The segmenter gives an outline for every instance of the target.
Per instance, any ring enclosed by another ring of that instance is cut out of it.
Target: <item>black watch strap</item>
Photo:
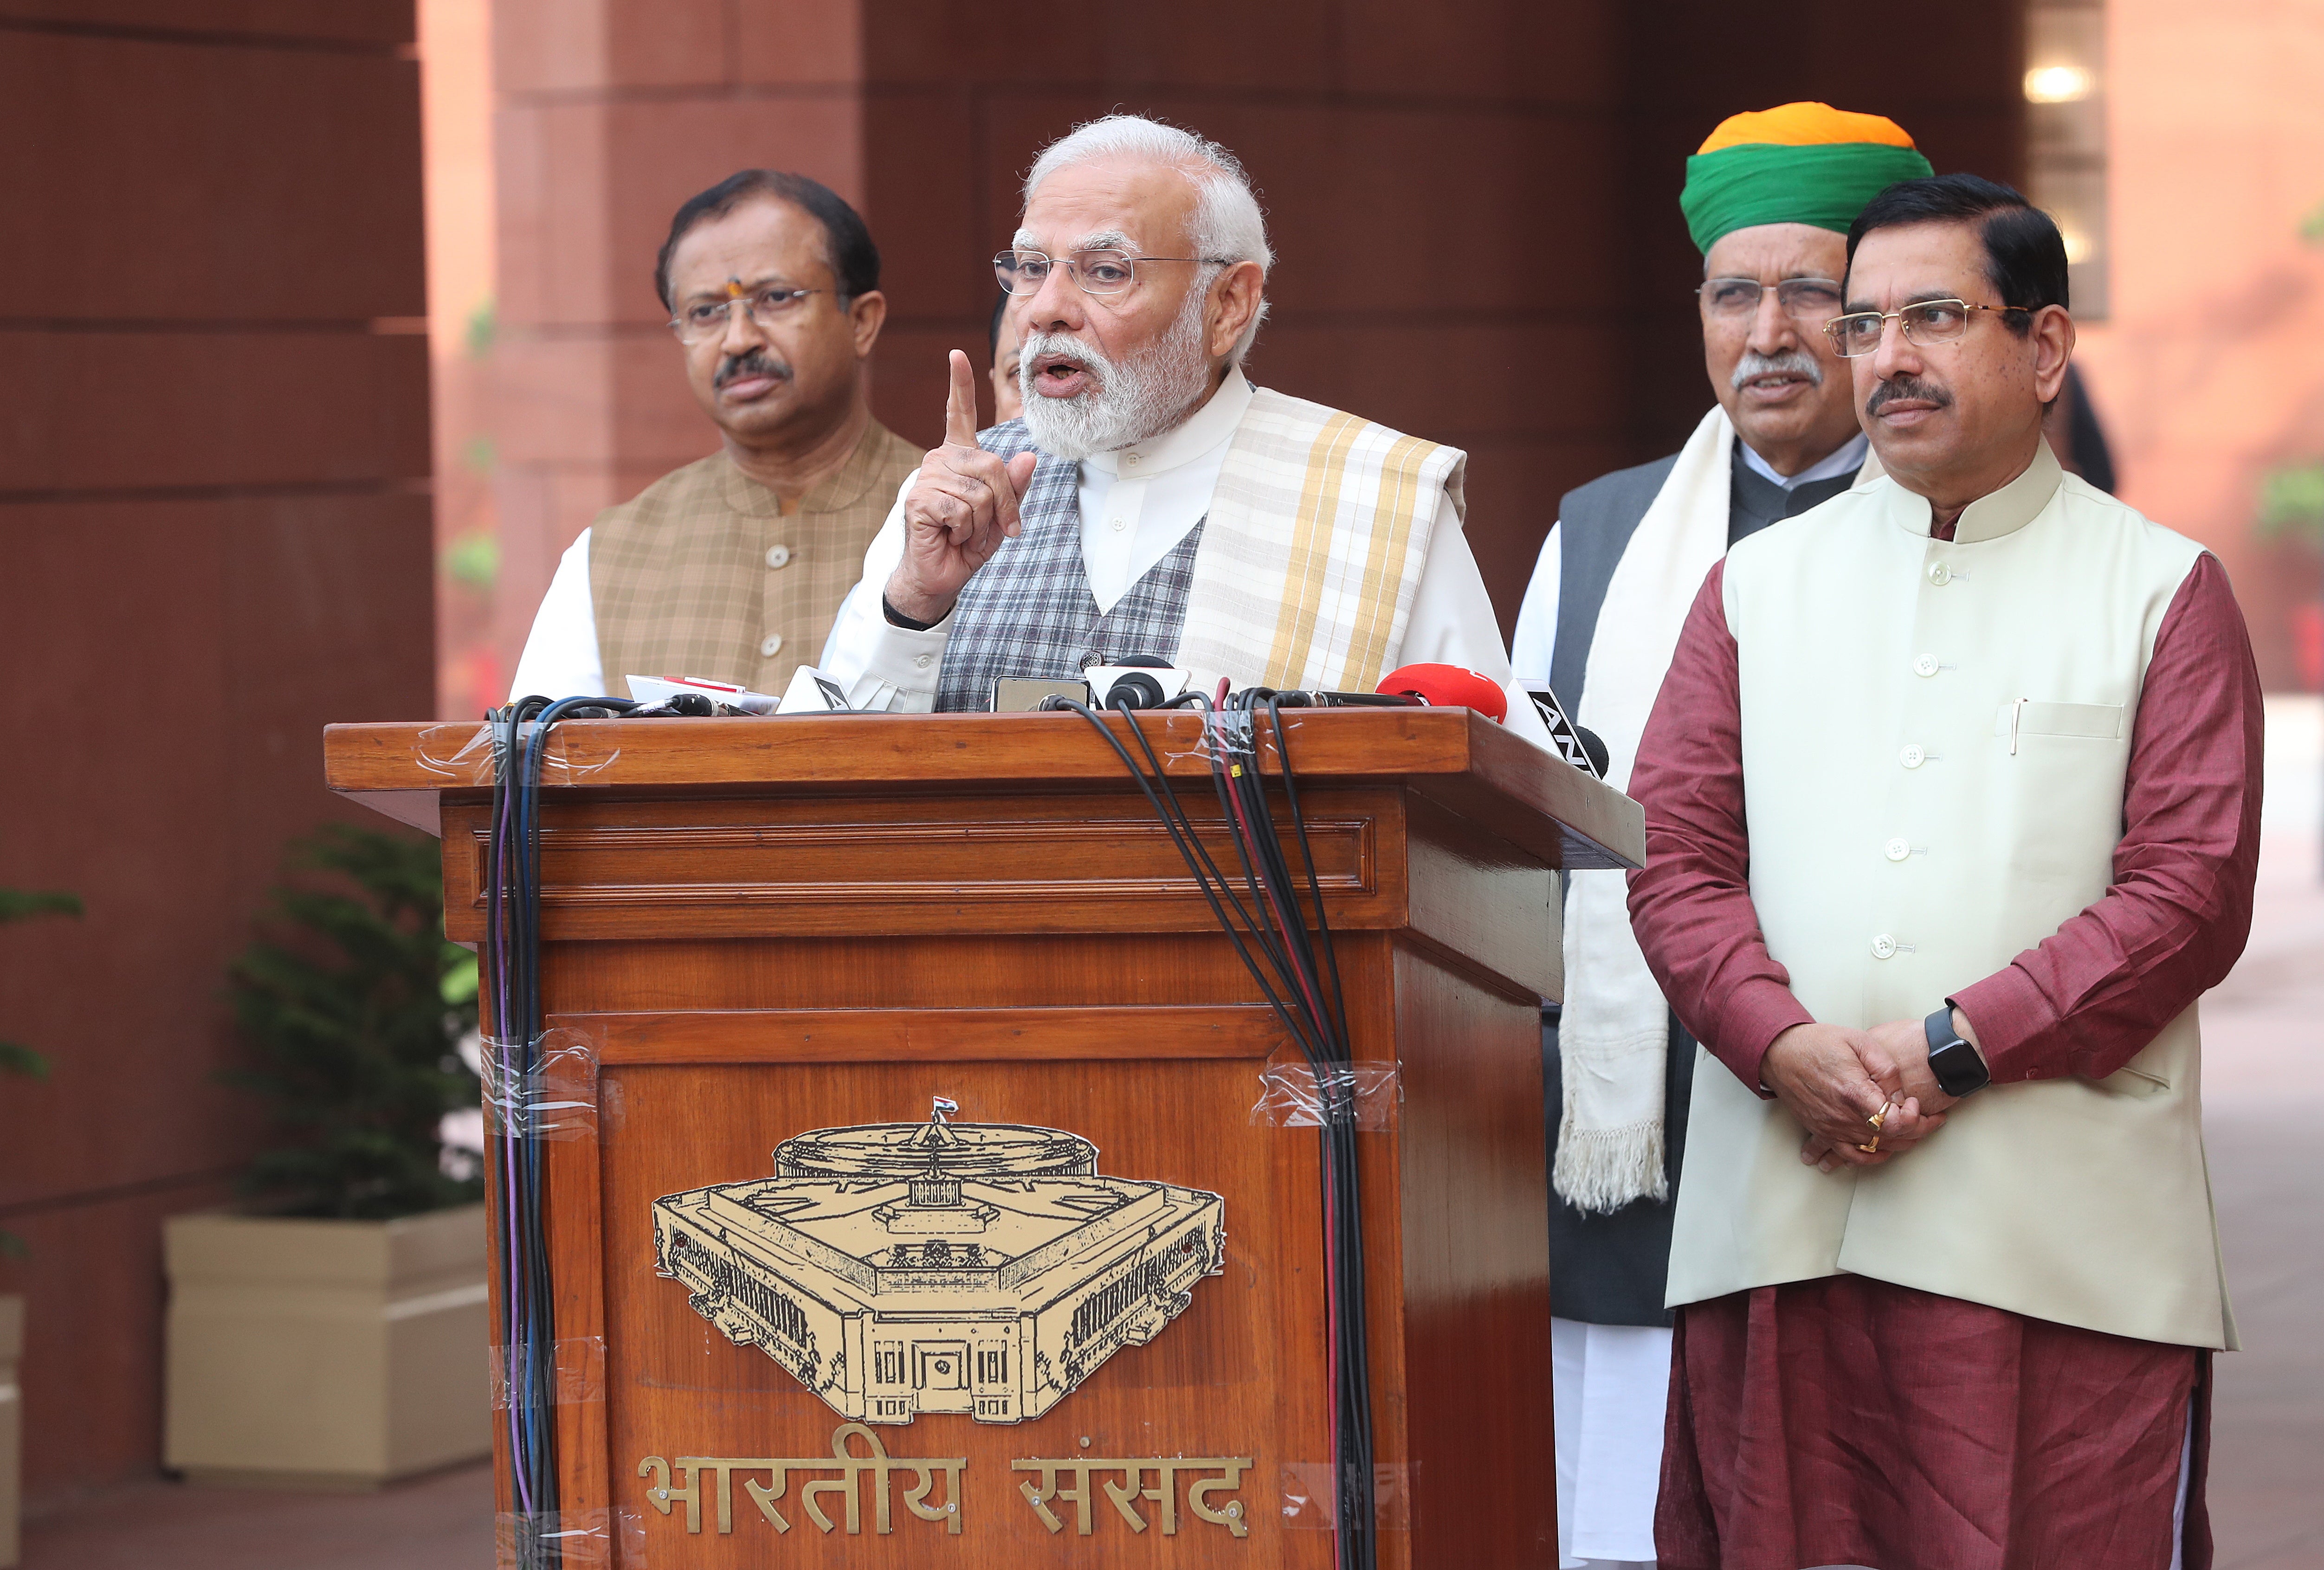
[[[935,621],[919,621],[906,616],[895,608],[882,592],[881,608],[884,619],[891,625],[906,629],[917,631],[930,630],[940,623],[942,617]]]
[[[1989,1070],[1975,1047],[1958,1033],[1951,1023],[1952,1005],[1950,1000],[1925,1018],[1924,1026],[1931,1070],[1941,1089],[1950,1097],[1964,1097],[1989,1083]]]

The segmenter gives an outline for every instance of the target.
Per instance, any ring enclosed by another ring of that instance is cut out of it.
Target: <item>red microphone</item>
[[[1499,684],[1478,672],[1445,664],[1415,664],[1403,666],[1384,676],[1376,690],[1382,693],[1415,697],[1430,706],[1462,706],[1471,708],[1499,722],[1506,722],[1506,693]]]

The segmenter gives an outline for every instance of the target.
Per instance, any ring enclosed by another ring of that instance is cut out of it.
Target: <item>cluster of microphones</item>
[[[636,699],[599,698],[567,707],[562,717],[570,720],[853,712],[841,686],[814,667],[801,667],[780,699],[706,679],[627,678]],[[1129,656],[1109,665],[1092,665],[1074,682],[1006,679],[996,685],[996,709],[1063,709],[1076,702],[1101,710],[1159,710],[1203,701],[1189,689],[1192,673],[1153,656]],[[1505,724],[1508,700],[1504,686],[1481,673],[1446,664],[1419,663],[1392,670],[1371,693],[1327,691],[1281,694],[1282,706],[1319,708],[1422,706],[1466,708]],[[1550,688],[1541,685],[1524,689],[1540,713],[1559,757],[1595,779],[1606,776],[1608,750],[1598,735],[1572,722]]]

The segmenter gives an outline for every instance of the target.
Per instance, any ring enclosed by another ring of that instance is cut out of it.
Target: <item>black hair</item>
[[[795,205],[820,223],[825,232],[827,257],[841,303],[879,289],[881,264],[879,252],[862,217],[844,198],[818,181],[801,174],[754,168],[736,173],[687,199],[677,211],[656,262],[654,286],[666,309],[673,307],[669,273],[673,253],[680,240],[696,226],[724,216],[753,197],[778,199]]]
[[[2050,305],[2069,306],[2068,262],[2062,237],[2055,223],[2013,188],[1965,172],[1895,182],[1877,194],[1858,216],[1846,235],[1849,269],[1863,237],[1874,230],[1923,223],[1983,220],[1978,232],[1987,254],[1987,277],[2006,310],[2002,321],[2019,337],[2031,331],[2031,312]]]
[[[989,342],[988,366],[997,363],[1001,326],[1012,295],[1004,290],[998,295],[991,310],[989,326]]]

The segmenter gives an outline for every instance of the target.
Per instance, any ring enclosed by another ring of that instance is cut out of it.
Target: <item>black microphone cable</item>
[[[1203,711],[1213,782],[1250,904],[1205,848],[1150,740],[1131,712],[1128,730],[1147,766],[1142,769],[1097,711],[1068,699],[1048,701],[1080,714],[1116,753],[1162,822],[1224,933],[1307,1063],[1315,1086],[1326,1285],[1325,1324],[1334,1560],[1337,1570],[1374,1570],[1377,1561],[1376,1491],[1356,1119],[1358,1107],[1342,978],[1282,724],[1280,708],[1307,703],[1307,695],[1253,689],[1233,694],[1222,712],[1200,693],[1184,694],[1162,706]],[[1257,706],[1268,715],[1316,927],[1310,934],[1265,787],[1254,729]]]
[[[1262,905],[1272,905],[1303,997],[1319,1025],[1321,1051],[1309,1056],[1316,1092],[1326,1216],[1334,1446],[1335,1520],[1340,1529],[1342,1564],[1370,1570],[1377,1556],[1374,1445],[1369,1373],[1365,1262],[1360,1215],[1356,1080],[1334,948],[1281,721],[1284,696],[1259,687],[1231,694],[1228,712],[1243,716],[1240,722],[1213,723],[1220,744],[1211,749],[1213,778],[1240,842],[1248,877],[1254,869],[1268,893]],[[1311,941],[1265,789],[1254,712],[1263,705],[1268,716],[1308,888],[1316,915],[1318,942]]]
[[[512,1547],[519,1570],[558,1570],[563,1560],[555,1416],[557,1369],[553,1281],[546,1227],[549,1198],[540,1100],[541,1062],[540,793],[550,728],[576,712],[594,718],[625,713],[639,706],[628,700],[592,696],[552,702],[534,695],[486,714],[493,734],[494,771],[486,867],[486,915],[482,980],[492,1011],[493,1070],[488,1095],[499,1125],[486,1165],[496,1221],[493,1262],[499,1292],[506,1430],[515,1516]]]

